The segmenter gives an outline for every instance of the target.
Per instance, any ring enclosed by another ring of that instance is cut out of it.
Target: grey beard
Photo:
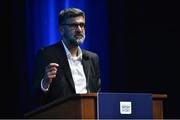
[[[84,34],[82,38],[77,40],[76,38],[76,40],[74,39],[70,40],[70,44],[73,46],[77,46],[81,45],[84,41],[85,40],[85,36]]]

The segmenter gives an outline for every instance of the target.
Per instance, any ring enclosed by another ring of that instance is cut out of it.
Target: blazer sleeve
[[[92,57],[92,62],[95,69],[93,70],[95,70],[96,82],[95,80],[96,84],[96,91],[99,92],[100,92],[101,88],[101,84],[100,73],[100,69],[99,60],[99,56],[97,54],[93,54],[95,55]]]

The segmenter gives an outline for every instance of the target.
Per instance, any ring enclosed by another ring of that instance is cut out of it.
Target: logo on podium
[[[132,112],[132,108],[131,105],[132,107],[131,102],[127,101],[120,101],[120,114],[131,114]]]

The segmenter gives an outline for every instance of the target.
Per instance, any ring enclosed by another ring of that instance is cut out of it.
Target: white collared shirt
[[[78,48],[78,55],[77,57],[73,57],[70,52],[67,48],[65,44],[64,44],[62,40],[63,45],[65,49],[68,60],[68,61],[71,71],[74,83],[76,92],[77,94],[80,93],[87,93],[86,84],[86,79],[85,74],[83,69],[82,60],[82,50],[81,50],[79,46]]]

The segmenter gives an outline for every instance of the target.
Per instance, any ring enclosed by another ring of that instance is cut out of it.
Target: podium
[[[75,119],[97,119],[98,115],[97,115],[99,111],[97,109],[97,94],[95,93],[91,93],[89,94],[77,94],[64,98],[58,99],[53,102],[48,104],[33,111],[29,112],[24,115],[26,119],[27,118],[33,118],[37,119],[39,118],[43,119],[47,118],[51,119],[53,118],[57,118],[62,119],[60,118]],[[167,95],[163,94],[152,94],[152,109],[153,119],[162,119],[163,117],[163,102],[167,97]]]

